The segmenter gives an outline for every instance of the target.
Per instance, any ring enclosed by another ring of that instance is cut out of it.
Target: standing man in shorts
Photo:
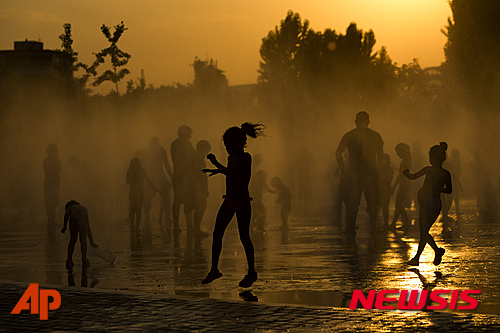
[[[181,125],[178,130],[178,138],[171,143],[171,154],[173,165],[172,186],[173,184],[174,197],[172,209],[172,215],[174,223],[173,232],[174,234],[178,234],[182,231],[179,226],[180,208],[185,202],[186,191],[190,190],[185,188],[185,183],[184,178],[191,162],[193,161],[196,151],[190,140],[193,131],[188,125]]]
[[[335,153],[338,164],[342,174],[346,177],[348,185],[348,193],[346,209],[346,234],[353,236],[356,234],[356,223],[357,215],[362,193],[364,193],[367,204],[371,231],[375,231],[380,199],[378,173],[378,164],[383,153],[383,141],[379,133],[367,127],[370,122],[368,112],[362,111],[357,113],[355,121],[356,128],[346,133],[342,138]],[[343,154],[347,149],[348,155],[348,161],[346,164]]]

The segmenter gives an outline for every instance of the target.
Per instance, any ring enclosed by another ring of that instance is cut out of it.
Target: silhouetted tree
[[[396,67],[383,47],[379,53],[372,51],[376,41],[373,30],[365,32],[357,27],[356,23],[351,23],[343,34],[327,28],[323,33],[310,29],[308,20],[303,21],[298,13],[289,11],[285,19],[263,38],[260,50],[261,58],[258,82],[262,99],[273,111],[285,116],[288,122],[303,124],[308,121],[317,122],[319,118],[342,107],[348,106],[354,109],[362,107],[372,107],[376,103],[385,103],[396,95]]]
[[[81,77],[76,78],[77,84],[80,89],[85,92],[89,92],[85,87],[91,75],[96,75],[95,66],[89,66],[83,63],[78,61],[78,54],[73,48],[72,28],[70,23],[63,24],[64,32],[58,37],[61,41],[61,51],[70,55],[72,59],[72,70],[76,71],[80,68],[84,70],[84,72]]]
[[[262,87],[261,91],[266,92],[263,96],[270,104],[275,98],[280,105],[295,104],[292,100],[295,95],[296,86],[298,82],[299,72],[296,56],[301,46],[302,41],[310,31],[308,20],[302,22],[299,14],[289,11],[285,19],[281,21],[280,26],[276,26],[274,30],[269,31],[267,36],[263,38],[260,50],[261,58],[258,81],[260,86]]]
[[[96,58],[92,66],[94,70],[101,64],[105,62],[105,57],[109,56],[111,61],[112,70],[107,70],[95,79],[92,86],[97,86],[106,81],[110,81],[114,83],[116,88],[116,93],[118,93],[119,95],[118,82],[131,72],[128,69],[124,68],[118,71],[119,68],[126,65],[131,57],[131,55],[119,49],[117,45],[119,39],[127,29],[122,20],[122,22],[114,27],[115,31],[112,35],[109,27],[103,24],[101,30],[105,37],[110,42],[110,46],[94,54]]]
[[[65,23],[64,25],[63,23],[64,32],[58,37],[61,41],[61,51],[64,53],[69,54],[72,58],[72,62],[73,70],[77,70],[78,52],[74,51],[73,46],[72,48],[73,42],[73,41],[71,29],[71,24],[69,23]]]
[[[444,71],[447,83],[452,93],[458,93],[461,102],[466,102],[467,106],[482,113],[496,111],[500,101],[500,79],[500,2],[495,0],[451,0],[449,2],[453,17],[448,19],[448,25],[443,31],[448,38],[444,49],[445,55]]]

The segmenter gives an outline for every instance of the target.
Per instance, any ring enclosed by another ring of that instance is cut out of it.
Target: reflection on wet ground
[[[91,266],[88,270],[77,264],[69,273],[64,267],[68,237],[56,231],[49,237],[42,217],[35,219],[4,217],[0,224],[0,279],[18,281],[124,290],[129,290],[199,297],[275,303],[347,307],[353,290],[412,289],[440,289],[449,290],[480,289],[478,313],[500,313],[500,222],[497,216],[482,216],[477,214],[472,204],[463,203],[463,214],[446,222],[438,221],[431,231],[439,245],[447,250],[440,267],[432,265],[433,253],[429,247],[423,253],[419,269],[408,269],[406,263],[414,253],[418,244],[418,231],[381,231],[373,237],[368,232],[368,216],[360,212],[358,233],[355,240],[349,239],[329,221],[327,210],[318,210],[306,217],[292,216],[290,231],[282,232],[279,228],[279,217],[272,214],[266,232],[253,235],[259,279],[249,291],[236,287],[246,270],[245,254],[239,240],[235,222],[230,225],[225,236],[220,266],[224,276],[209,285],[200,285],[209,268],[211,239],[207,238],[197,241],[183,233],[177,237],[155,223],[143,227],[140,234],[130,234],[126,219],[107,224],[93,221],[94,237],[100,248],[117,255],[113,265],[95,256],[90,256]],[[74,257],[75,265],[81,260],[77,244]],[[210,222],[206,222],[205,229],[210,230]]]

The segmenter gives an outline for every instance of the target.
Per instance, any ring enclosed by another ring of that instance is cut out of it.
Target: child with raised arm
[[[99,246],[93,242],[93,238],[88,219],[88,214],[87,209],[75,200],[70,200],[65,206],[64,225],[60,232],[65,233],[69,222],[70,236],[70,240],[68,246],[68,250],[66,264],[66,269],[71,269],[74,265],[72,258],[74,250],[78,237],[79,236],[81,248],[82,259],[82,263],[85,268],[90,266],[90,263],[86,256],[87,252],[87,236],[89,239],[91,247],[97,248]]]
[[[439,215],[442,207],[441,197],[441,193],[452,193],[452,184],[450,172],[444,169],[442,166],[446,158],[447,143],[443,142],[430,148],[429,159],[431,166],[426,166],[415,174],[411,174],[407,168],[402,173],[411,180],[419,178],[425,175],[424,183],[422,187],[418,192],[417,197],[420,207],[419,213],[420,239],[418,249],[416,255],[407,264],[413,266],[418,266],[420,257],[427,243],[432,247],[435,253],[435,257],[433,261],[434,265],[439,265],[446,250],[438,247],[434,239],[428,232]]]
[[[254,248],[250,236],[251,207],[250,202],[251,200],[248,187],[251,176],[251,171],[252,159],[250,154],[244,150],[247,142],[247,136],[254,138],[263,134],[264,125],[260,124],[243,123],[240,127],[231,127],[223,134],[223,141],[228,154],[228,162],[227,167],[218,162],[214,154],[207,155],[208,159],[217,169],[203,169],[202,172],[207,173],[211,176],[221,173],[226,176],[226,194],[223,196],[224,200],[219,210],[217,215],[213,233],[212,254],[212,259],[211,270],[201,284],[207,284],[223,275],[218,268],[219,259],[222,248],[222,241],[224,233],[233,216],[236,214],[240,239],[244,248],[248,264],[248,274],[240,281],[239,286],[246,288],[250,287],[257,279],[257,275],[254,264]]]

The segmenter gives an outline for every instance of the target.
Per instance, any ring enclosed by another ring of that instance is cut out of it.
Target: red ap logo
[[[48,320],[48,310],[55,310],[59,308],[61,304],[61,298],[60,294],[57,290],[53,289],[45,289],[39,290],[39,284],[34,283],[30,284],[10,314],[19,314],[23,310],[31,310],[31,314],[39,314],[41,320]],[[52,297],[52,302],[49,303],[49,297]]]

